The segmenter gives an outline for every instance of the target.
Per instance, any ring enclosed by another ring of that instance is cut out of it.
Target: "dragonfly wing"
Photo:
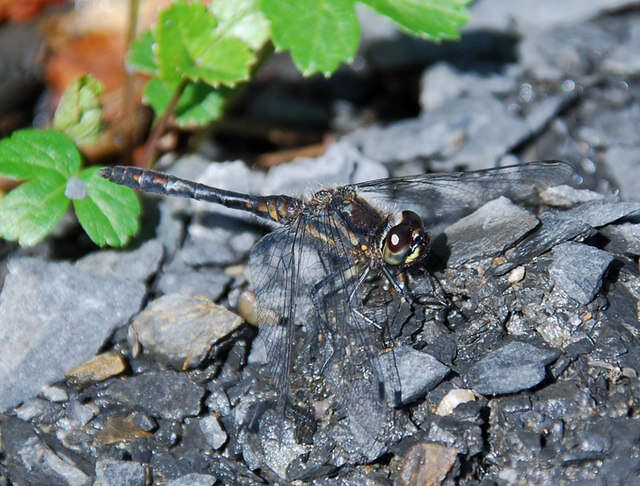
[[[441,229],[473,211],[487,202],[500,196],[505,196],[515,202],[526,202],[535,198],[539,190],[556,185],[577,183],[580,179],[570,165],[557,161],[540,161],[520,165],[476,171],[445,174],[429,174],[364,182],[351,186],[361,195],[376,202],[395,205],[399,209],[410,209],[421,215],[426,228],[433,230],[434,226]]]

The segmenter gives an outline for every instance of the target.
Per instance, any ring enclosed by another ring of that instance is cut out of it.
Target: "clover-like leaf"
[[[41,131],[32,129],[25,129],[14,132],[11,136],[0,141],[0,174],[13,179],[33,179],[43,177],[54,177],[58,175],[66,179],[77,172],[81,165],[81,155],[72,140],[62,133],[54,130]]]
[[[250,66],[255,60],[254,54],[244,42],[236,37],[223,36],[217,31],[218,23],[214,15],[201,3],[190,3],[180,0],[161,13],[153,35],[158,43],[157,50],[158,76],[168,83],[177,83],[186,78],[193,80],[202,80],[212,85],[224,84],[232,86],[238,82],[248,79]]]
[[[14,189],[0,200],[0,235],[4,238],[11,241],[18,241],[21,246],[31,246],[41,241],[54,227],[63,216],[69,205],[69,199],[64,195],[66,179],[59,174],[50,173],[45,177],[41,177],[23,184]]]
[[[138,38],[135,42],[133,42],[127,56],[127,64],[134,69],[146,74],[154,74],[157,69],[155,58],[153,51],[153,46],[155,41],[152,32],[149,30],[145,30]]]
[[[440,39],[454,39],[459,37],[459,28],[469,20],[469,14],[466,6],[470,3],[470,0],[361,0],[381,14],[386,16],[411,33],[435,40]]]
[[[83,170],[77,175],[78,179],[86,184],[86,196],[81,199],[74,199],[73,204],[78,220],[93,242],[98,245],[122,246],[128,242],[130,238],[139,231],[139,218],[141,211],[141,206],[137,196],[131,189],[110,182],[98,175],[99,167],[94,166]]]
[[[200,81],[195,83],[188,83],[184,89],[174,111],[175,123],[181,127],[203,126],[222,117],[224,103],[226,99],[233,90],[221,87],[216,89]],[[161,116],[168,107],[177,87],[174,85],[170,85],[155,77],[149,81],[145,87],[143,100],[154,109],[157,117]]]
[[[103,89],[99,81],[88,75],[84,75],[75,80],[65,91],[62,96],[54,117],[53,124],[54,128],[65,133],[79,145],[92,143],[96,141],[100,135],[103,126],[102,109],[100,98]]]
[[[335,71],[341,62],[351,60],[355,54],[359,41],[359,24],[357,19],[353,0],[261,0],[261,8],[271,22],[273,42],[279,49],[289,49],[295,64],[305,76],[318,72],[328,75]]]
[[[268,20],[259,8],[259,4],[258,0],[216,0],[211,3],[210,9],[219,22],[217,30],[220,35],[237,37],[245,42],[249,47],[255,51],[260,49],[268,40],[270,35],[270,25]]]

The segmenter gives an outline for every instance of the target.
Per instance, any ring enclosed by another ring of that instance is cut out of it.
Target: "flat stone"
[[[415,485],[437,485],[442,484],[446,476],[455,463],[459,451],[452,447],[447,447],[439,444],[426,442],[421,442],[410,447],[403,456],[400,462],[398,476],[398,484]]]
[[[215,450],[219,449],[226,441],[228,437],[225,431],[223,430],[217,417],[213,415],[209,415],[199,420],[200,428],[210,446]]]
[[[605,154],[606,165],[620,187],[622,197],[626,200],[636,201],[640,199],[640,178],[636,177],[629,177],[629,174],[634,174],[640,165],[640,143],[633,145],[610,144],[607,140],[608,147]],[[626,129],[626,125],[621,125],[625,127],[620,130]],[[640,118],[637,122],[640,123]],[[625,123],[621,121],[621,124]]]
[[[380,356],[380,363],[387,377],[396,370],[400,381],[400,404],[407,404],[423,396],[441,382],[450,371],[448,367],[429,354],[416,350],[409,346],[402,346]],[[394,396],[388,396],[387,399],[393,402]]]
[[[640,133],[634,129],[640,122],[640,106],[635,103],[628,107],[620,110],[598,111],[596,115],[592,119],[580,126],[578,130],[578,136],[583,140],[594,146],[601,147],[613,146],[618,145],[635,147],[637,164],[637,146],[640,145]],[[613,168],[617,163],[617,158],[610,155],[607,158]]]
[[[208,474],[192,473],[180,477],[176,479],[163,483],[163,486],[213,486],[216,482],[216,477]]]
[[[370,159],[387,162],[421,157],[438,160],[448,159],[451,164],[463,165],[470,170],[491,167],[505,154],[540,128],[570,98],[561,96],[551,97],[539,104],[534,103],[525,117],[517,116],[490,93],[479,93],[470,96],[454,99],[446,105],[423,114],[417,118],[398,121],[384,127],[374,126],[359,130],[345,136],[346,140],[361,148],[363,154]]]
[[[473,213],[467,216],[445,229],[445,233],[450,250],[448,261],[449,267],[456,267],[470,260],[499,254],[533,229],[539,224],[538,219],[532,214],[514,204],[505,197],[501,197],[486,204]]]
[[[96,480],[93,486],[145,486],[147,473],[144,465],[138,462],[109,460],[97,460],[95,469],[96,475]]]
[[[479,393],[486,395],[495,395],[513,393],[532,388],[542,381],[546,377],[545,366],[556,359],[560,354],[556,351],[537,347],[527,343],[514,341],[486,354],[475,363],[463,377],[468,386]]]
[[[549,271],[557,287],[567,294],[568,296],[582,304],[587,304],[594,298],[601,286],[603,277],[614,257],[611,253],[583,244],[572,242],[567,242],[553,248],[553,261]]]
[[[242,318],[205,297],[178,293],[163,296],[151,302],[135,319],[130,328],[130,334],[148,353],[178,369],[182,370],[197,367],[207,355],[212,345],[232,332],[242,324]]]
[[[561,80],[567,77],[582,79],[593,72],[596,68],[617,45],[618,40],[614,35],[598,25],[590,23],[583,23],[557,27],[546,30],[537,30],[524,37],[518,47],[520,61],[525,70],[534,73],[538,79],[548,79]]]
[[[187,294],[194,295],[205,296],[214,301],[220,298],[231,281],[231,277],[227,275],[220,269],[211,268],[203,269],[193,269],[186,267],[179,269],[173,269],[162,273],[157,282],[156,286],[158,290],[164,294],[170,294],[180,292]]]
[[[496,275],[501,275],[541,254],[558,244],[576,237],[588,235],[594,229],[636,214],[640,213],[640,203],[610,201],[606,199],[600,199],[587,202],[565,211],[557,211],[553,210],[542,213],[538,217],[542,223],[539,228],[516,246],[509,258],[509,262],[498,267],[494,271]]]
[[[81,385],[101,381],[121,373],[126,369],[126,364],[121,355],[115,352],[106,352],[98,355],[84,363],[67,371],[66,376],[73,384]]]
[[[194,416],[199,414],[201,407],[201,400],[204,394],[204,389],[193,382],[185,374],[171,371],[153,371],[144,374],[111,381],[103,392],[104,396],[128,406],[143,409],[152,416],[175,420],[179,420],[187,416]]]
[[[560,185],[544,189],[540,194],[541,199],[545,205],[563,208],[571,208],[577,204],[599,199],[603,199],[606,197],[603,194],[593,191],[585,189],[577,189],[571,186],[565,185]]]
[[[421,79],[421,86],[420,101],[423,111],[430,111],[442,107],[464,95],[472,95],[480,93],[505,94],[517,90],[517,82],[515,76],[518,68],[515,64],[508,67],[496,62],[485,62],[479,61],[473,64],[457,66],[443,62],[439,62],[425,70]]]
[[[162,244],[156,240],[150,240],[143,244],[138,248],[134,250],[102,250],[90,253],[76,262],[76,266],[82,270],[95,275],[108,276],[119,278],[125,278],[142,282],[146,281],[157,271],[164,256],[164,252]]]
[[[49,263],[37,258],[17,258],[7,264],[8,272],[0,298],[0,410],[16,405],[21,401],[38,393],[45,384],[63,379],[66,371],[92,358],[117,326],[124,324],[140,307],[146,290],[143,284],[134,281],[94,275],[81,271],[71,264],[59,262]]]
[[[637,256],[640,255],[640,224],[636,223],[625,223],[621,224],[611,225],[606,226],[599,231],[611,241],[607,245],[606,249],[612,248],[614,252],[626,253]]]
[[[45,385],[42,390],[42,395],[47,399],[53,402],[63,402],[67,401],[69,397],[66,391],[62,388],[48,385]]]

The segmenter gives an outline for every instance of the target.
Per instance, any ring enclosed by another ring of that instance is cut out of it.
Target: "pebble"
[[[566,242],[553,248],[553,260],[549,272],[557,287],[571,298],[582,304],[587,304],[593,299],[601,287],[604,274],[614,258],[614,255],[602,250],[584,244],[572,242]]]
[[[475,362],[464,376],[464,380],[470,388],[483,395],[495,395],[511,393],[531,388],[541,382],[546,376],[545,366],[555,360],[560,355],[557,351],[540,348],[524,342],[514,341],[488,353]]]
[[[126,370],[126,363],[119,353],[110,351],[98,355],[86,362],[78,366],[67,371],[66,376],[72,384],[83,385],[101,381],[121,373]]]
[[[96,480],[93,486],[146,486],[147,472],[145,466],[140,463],[128,461],[106,460],[98,460],[95,468],[96,476]]]
[[[411,485],[436,486],[442,484],[446,476],[453,466],[457,458],[458,452],[455,448],[445,446],[440,444],[425,442],[421,442],[414,445],[405,453],[401,459],[400,467],[398,475],[398,484]]]
[[[184,370],[197,367],[207,355],[212,345],[232,332],[242,324],[242,318],[223,307],[216,304],[206,297],[175,293],[163,296],[151,302],[135,319],[130,328],[130,335],[150,354],[177,369]]]
[[[213,415],[209,415],[199,420],[200,428],[210,446],[215,450],[219,449],[226,441],[228,437],[225,431],[223,430],[217,417]]]

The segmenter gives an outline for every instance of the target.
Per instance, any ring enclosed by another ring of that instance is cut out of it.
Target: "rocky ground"
[[[551,484],[640,485],[640,325],[639,318],[640,195],[640,3],[627,0],[570,1],[559,10],[555,2],[479,1],[461,42],[433,45],[403,36],[365,12],[363,49],[354,66],[328,81],[291,79],[286,62],[276,58],[265,70],[274,79],[259,85],[244,103],[246,112],[295,120],[343,134],[319,159],[300,159],[262,173],[239,162],[209,164],[210,156],[230,149],[207,142],[166,169],[175,174],[239,192],[297,194],[320,187],[425,172],[483,168],[541,159],[560,159],[571,163],[579,177],[541,193],[533,205],[501,198],[479,201],[463,218],[431,225],[434,247],[425,270],[409,273],[406,285],[416,292],[434,293],[427,271],[435,275],[450,306],[410,305],[388,289],[371,284],[365,303],[377,322],[386,322],[385,338],[375,342],[381,371],[389,390],[399,379],[400,403],[384,403],[363,384],[370,379],[356,349],[342,353],[351,363],[334,359],[320,367],[314,350],[318,316],[311,310],[297,326],[291,384],[296,396],[284,419],[273,406],[278,396],[267,379],[270,338],[237,315],[242,293],[262,274],[248,254],[267,228],[227,210],[175,198],[146,200],[144,231],[132,249],[91,251],[70,219],[48,241],[29,251],[3,243],[0,311],[0,484],[194,485],[305,482],[318,485],[454,484],[509,485]],[[373,125],[364,122],[378,109],[389,118]],[[413,96],[414,114],[393,105]],[[366,330],[375,340],[380,331]]]

